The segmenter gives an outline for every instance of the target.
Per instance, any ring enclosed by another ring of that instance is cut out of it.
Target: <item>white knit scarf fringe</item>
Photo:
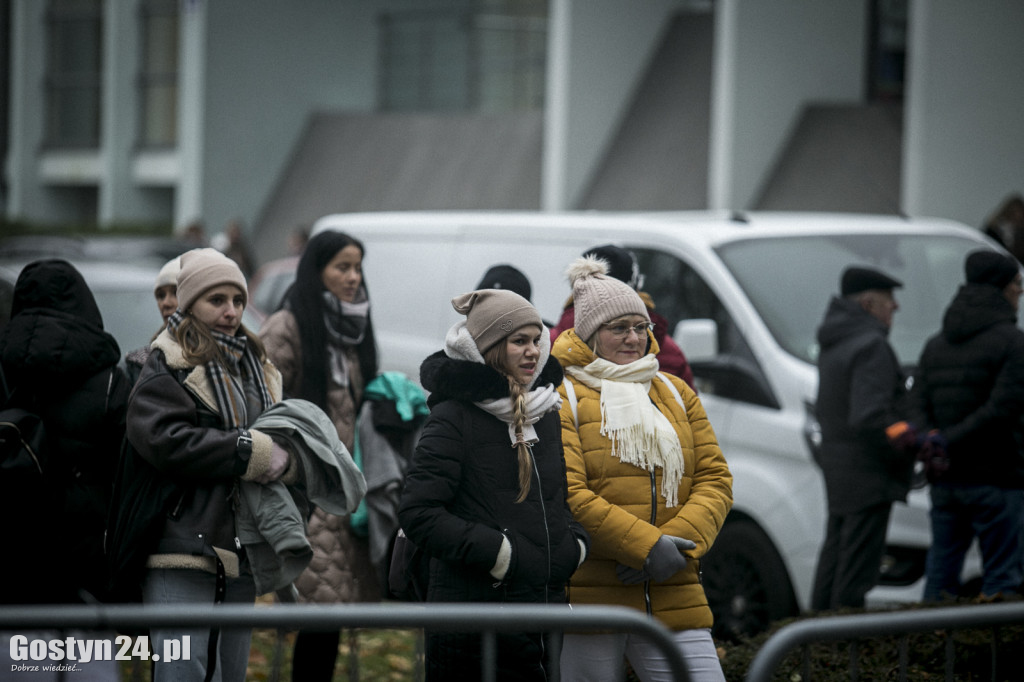
[[[672,424],[656,407],[649,397],[651,382],[660,368],[654,355],[647,355],[636,361],[621,366],[600,358],[585,366],[571,366],[566,369],[568,374],[601,393],[601,434],[611,439],[611,456],[651,472],[658,468],[662,469],[661,493],[668,508],[677,506],[679,485],[684,472],[684,462],[681,445]]]

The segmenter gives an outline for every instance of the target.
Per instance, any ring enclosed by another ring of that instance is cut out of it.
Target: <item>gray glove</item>
[[[686,567],[686,558],[680,553],[684,549],[693,549],[696,545],[688,540],[672,536],[662,535],[651,550],[646,559],[643,568],[654,582],[664,582]]]
[[[669,539],[676,547],[681,554],[685,551],[696,549],[697,546],[695,542],[681,537],[666,535]]]
[[[674,536],[663,535],[652,549],[642,569],[634,569],[619,563],[616,568],[616,574],[620,581],[627,585],[638,584],[650,579],[660,582],[669,578],[686,565],[686,559],[681,553],[685,550],[691,550],[696,548],[696,543],[687,539]],[[658,579],[653,576],[653,562],[662,560],[654,558],[657,553],[666,555],[665,565],[670,566],[678,564],[678,568],[674,569],[668,576]],[[666,547],[672,547],[674,552],[678,553],[677,557],[672,557],[671,552],[664,551]]]

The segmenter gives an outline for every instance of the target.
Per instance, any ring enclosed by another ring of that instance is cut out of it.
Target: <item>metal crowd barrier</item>
[[[810,644],[846,640],[870,639],[888,635],[907,635],[914,632],[990,628],[997,629],[1000,625],[1024,625],[1024,602],[925,608],[909,611],[880,612],[815,618],[795,622],[782,628],[768,639],[753,659],[746,675],[746,682],[768,682],[776,669],[791,651]],[[945,679],[949,682],[953,680],[953,661],[952,638],[947,638],[945,669]],[[905,681],[908,663],[906,647],[900,646],[899,679]],[[805,649],[803,680],[811,681]],[[857,661],[851,659],[851,679],[857,679]],[[993,676],[997,669],[993,660]]]
[[[442,631],[481,633],[484,659],[480,679],[490,682],[495,681],[496,633],[521,631],[554,633],[569,631],[612,631],[639,635],[648,639],[664,654],[676,681],[689,682],[688,672],[670,631],[655,620],[636,610],[610,606],[576,606],[513,604],[425,604],[405,602],[374,604],[300,605],[286,604],[260,605],[146,605],[0,606],[0,631],[66,630],[115,631],[123,629],[158,628],[183,629],[207,626],[227,628],[316,629],[328,630],[351,628],[374,629],[422,629]],[[558,637],[548,637],[556,644],[550,656],[554,661],[559,654]]]

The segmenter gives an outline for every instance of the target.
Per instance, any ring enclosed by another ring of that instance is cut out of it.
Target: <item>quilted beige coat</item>
[[[314,551],[314,556],[305,572],[296,580],[295,584],[303,601],[321,603],[379,601],[381,594],[377,574],[370,561],[367,540],[352,534],[347,517],[339,517],[315,509],[308,525],[308,536]],[[282,375],[285,396],[296,396],[302,380],[301,344],[297,322],[289,310],[280,310],[269,317],[261,327],[260,334],[268,355]],[[349,348],[347,354],[350,382],[355,389],[355,398],[347,388],[330,381],[327,393],[327,405],[322,406],[336,427],[340,439],[352,452],[354,445],[357,402],[362,394],[363,382],[355,349]]]

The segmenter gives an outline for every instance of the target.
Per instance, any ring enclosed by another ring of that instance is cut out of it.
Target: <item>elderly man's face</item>
[[[861,304],[865,311],[878,319],[888,328],[892,325],[894,313],[899,307],[892,290],[871,290],[864,292],[861,298]]]

